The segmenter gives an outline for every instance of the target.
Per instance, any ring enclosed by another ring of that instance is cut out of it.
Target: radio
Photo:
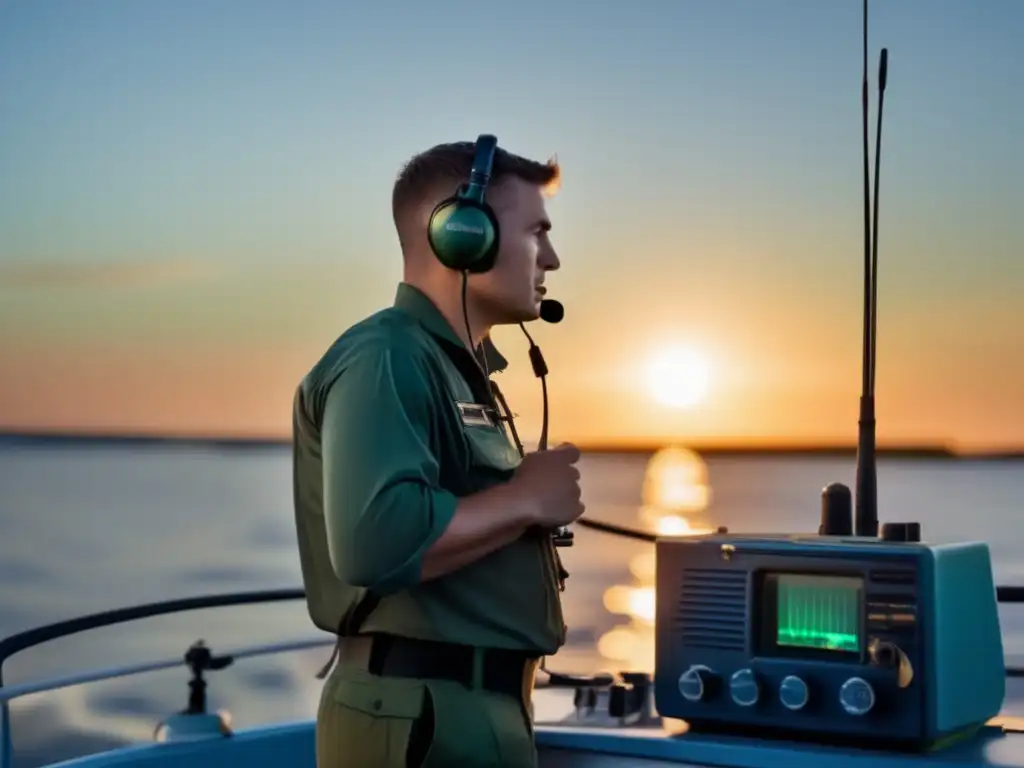
[[[917,524],[884,525],[882,537],[811,535],[713,535],[659,539],[657,546],[657,615],[655,699],[659,715],[686,720],[694,730],[734,729],[791,737],[852,736],[859,742],[933,748],[949,738],[972,731],[999,712],[1005,693],[1005,670],[995,589],[988,546],[982,543],[930,545],[919,542]]]
[[[824,489],[818,535],[729,535],[725,528],[712,535],[657,539],[655,703],[660,716],[685,720],[693,730],[722,730],[870,746],[936,748],[969,734],[999,713],[1005,694],[1005,666],[989,547],[985,543],[922,544],[918,523],[891,523],[878,530],[875,414],[878,175],[882,109],[887,79],[887,50],[882,48],[879,66],[874,191],[875,214],[871,216],[868,144],[867,50],[864,44],[863,121],[865,219],[862,371],[856,476],[856,520],[853,515],[851,490],[838,482]]]

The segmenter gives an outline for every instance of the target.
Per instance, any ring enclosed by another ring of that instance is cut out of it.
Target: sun
[[[647,369],[647,387],[651,395],[659,404],[673,408],[689,408],[701,402],[707,395],[710,382],[710,367],[706,359],[695,350],[683,347],[672,347],[663,350],[652,358]]]

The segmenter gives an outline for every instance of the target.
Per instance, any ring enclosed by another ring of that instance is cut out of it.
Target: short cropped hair
[[[475,142],[458,142],[437,145],[413,157],[401,170],[394,184],[392,196],[392,209],[395,225],[401,231],[403,223],[424,200],[436,198],[437,202],[455,192],[459,185],[468,182],[475,153]],[[513,176],[542,188],[545,193],[554,194],[559,188],[561,177],[560,167],[555,158],[543,163],[519,156],[498,147],[495,153],[489,188],[500,186],[502,181]]]

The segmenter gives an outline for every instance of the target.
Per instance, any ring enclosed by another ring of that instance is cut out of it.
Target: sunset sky
[[[562,190],[550,206],[563,267],[547,283],[567,307],[566,322],[534,331],[549,364],[553,436],[587,443],[647,440],[852,441],[856,437],[862,269],[860,0],[567,0],[380,2],[129,0],[5,0],[0,11],[0,427],[262,436],[287,435],[292,389],[325,348],[348,325],[392,300],[402,265],[390,219],[389,189],[402,162],[435,143],[495,133],[505,148],[543,160],[555,153],[565,170]],[[943,441],[970,450],[1024,445],[1024,1],[1008,0],[873,0],[871,26],[872,131],[878,50],[889,47],[890,73],[883,129],[877,394],[881,441]],[[678,345],[707,362],[707,396],[686,409],[663,405],[649,395],[651,359]],[[495,338],[512,364],[502,386],[531,436],[539,424],[540,396],[519,330],[501,329]]]

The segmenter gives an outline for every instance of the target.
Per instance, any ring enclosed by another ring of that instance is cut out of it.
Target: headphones
[[[454,270],[473,273],[488,272],[494,265],[499,248],[499,226],[494,210],[484,201],[497,149],[496,136],[484,134],[478,137],[468,184],[461,185],[453,196],[442,201],[432,211],[428,226],[428,240],[435,255],[444,266]]]

